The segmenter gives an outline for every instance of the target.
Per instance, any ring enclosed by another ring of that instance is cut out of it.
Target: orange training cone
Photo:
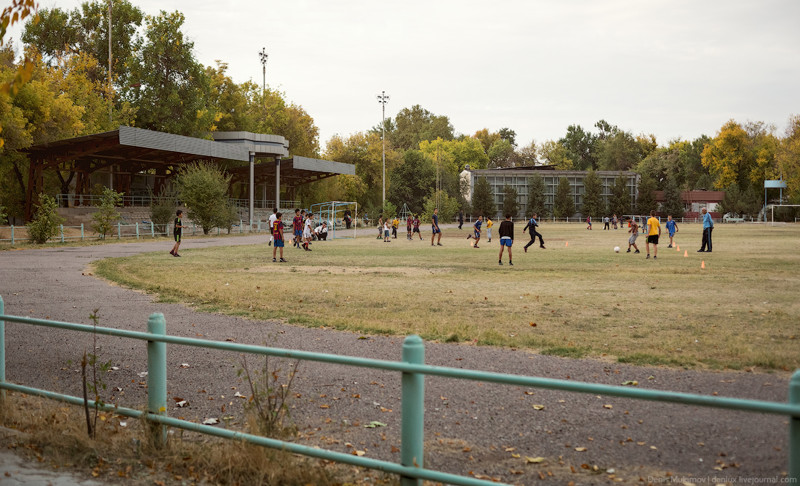
[[[568,241],[565,241],[565,247],[568,247]]]
[[[688,250],[685,250],[684,257],[688,257]]]
[[[704,261],[705,260],[701,261],[701,269],[705,269],[705,263]]]
[[[676,245],[676,251],[680,252],[679,251],[680,249],[678,245]]]

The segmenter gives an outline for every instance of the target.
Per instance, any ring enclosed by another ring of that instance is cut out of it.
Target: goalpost
[[[319,222],[326,222],[328,226],[328,237],[333,239],[338,238],[356,238],[356,226],[358,206],[357,202],[329,201],[324,203],[313,204],[310,209],[314,215],[319,215]],[[346,218],[348,210],[350,219],[349,230]]]
[[[771,204],[766,207],[771,210],[770,211],[770,222],[773,227],[774,225],[774,211],[775,207],[800,207],[800,205],[780,204]],[[766,220],[766,210],[765,212],[765,222]],[[795,220],[796,222],[796,217]]]

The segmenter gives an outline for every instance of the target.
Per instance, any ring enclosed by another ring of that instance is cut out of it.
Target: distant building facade
[[[472,170],[467,166],[460,176],[465,191],[464,195],[467,201],[471,201],[475,183],[478,178],[485,178],[489,183],[499,215],[503,206],[503,190],[506,185],[513,187],[517,192],[520,214],[528,214],[527,204],[529,179],[535,174],[541,176],[544,182],[544,190],[545,206],[550,214],[552,214],[557,187],[561,178],[566,177],[570,184],[571,189],[570,193],[574,199],[577,217],[582,217],[583,198],[585,191],[583,182],[587,171],[571,171],[557,170],[552,166],[538,166],[492,169]],[[616,179],[621,176],[626,179],[628,193],[631,199],[631,206],[635,205],[640,177],[637,173],[630,171],[595,171],[602,184],[602,197],[606,203],[610,200]]]

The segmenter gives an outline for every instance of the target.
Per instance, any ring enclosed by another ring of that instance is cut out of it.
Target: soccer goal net
[[[328,229],[328,238],[356,238],[356,225],[358,208],[358,204],[353,202],[330,201],[312,205],[310,209],[319,224],[326,222]]]
[[[800,205],[778,204],[771,204],[765,207],[765,221],[767,216],[766,212],[769,211],[769,217],[771,225],[775,225],[775,209],[778,208],[800,208]],[[797,211],[790,217],[797,223]],[[781,210],[778,209],[779,215]]]

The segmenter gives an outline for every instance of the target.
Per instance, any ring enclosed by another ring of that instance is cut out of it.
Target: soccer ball
[[[614,247],[614,251],[615,253],[619,253],[620,252],[620,248],[621,247],[618,246]]]

